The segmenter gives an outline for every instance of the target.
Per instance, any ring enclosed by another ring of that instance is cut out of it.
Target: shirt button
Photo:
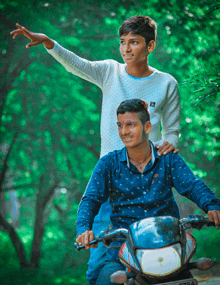
[[[146,194],[146,191],[144,191],[143,194]]]

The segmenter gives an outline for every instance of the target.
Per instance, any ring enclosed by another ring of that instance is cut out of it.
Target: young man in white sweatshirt
[[[178,88],[176,80],[169,74],[160,71],[148,65],[148,55],[155,49],[156,31],[156,24],[151,18],[144,16],[135,16],[125,20],[119,29],[120,43],[120,52],[124,61],[124,65],[114,60],[91,61],[81,58],[74,53],[65,49],[56,42],[45,35],[32,32],[16,23],[18,29],[10,33],[16,38],[20,33],[30,39],[31,43],[27,44],[27,48],[43,44],[49,53],[71,73],[95,84],[101,88],[103,96],[102,101],[101,128],[101,157],[111,151],[120,149],[124,146],[117,134],[117,127],[115,113],[117,106],[123,101],[127,99],[139,98],[144,100],[148,103],[151,115],[152,128],[149,139],[156,145],[159,155],[165,155],[171,151],[178,152],[176,149],[179,137],[180,119],[180,102]],[[100,244],[98,249],[92,249],[87,276],[90,285],[95,284],[98,270],[104,260],[105,248],[99,248],[103,245]],[[94,222],[93,229],[94,233],[97,234],[110,223],[110,207],[108,201],[102,207]]]

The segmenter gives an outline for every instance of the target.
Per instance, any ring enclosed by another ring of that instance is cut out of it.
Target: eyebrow
[[[135,38],[129,38],[129,40],[138,40],[140,39],[133,37]],[[121,36],[120,40],[124,40],[123,36],[122,38]]]
[[[129,121],[125,121],[124,123],[137,123],[137,121],[127,120]],[[117,124],[121,124],[123,122],[118,121]]]

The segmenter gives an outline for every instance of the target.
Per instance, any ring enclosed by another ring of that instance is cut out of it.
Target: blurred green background
[[[88,252],[77,253],[74,249],[76,234],[75,222],[78,204],[95,165],[99,157],[100,145],[100,130],[101,92],[96,86],[70,74],[46,52],[43,46],[26,49],[27,39],[21,36],[14,40],[9,34],[15,27],[16,22],[32,31],[45,34],[82,57],[91,60],[114,59],[122,63],[119,51],[118,28],[126,18],[137,14],[148,15],[158,23],[158,32],[156,49],[149,57],[150,65],[175,77],[179,84],[182,107],[181,133],[179,146],[180,152],[196,175],[204,180],[219,198],[220,154],[220,31],[220,5],[218,0],[172,1],[153,0],[143,1],[132,0],[92,1],[87,0],[45,1],[6,1],[0,1],[1,37],[0,45],[1,59],[1,75],[0,80],[1,98],[0,183],[0,284],[12,285],[59,284],[86,284],[85,274]],[[219,232],[214,229],[204,229],[193,233],[198,239],[198,249],[196,257],[205,256],[220,259],[220,247]],[[176,194],[182,217],[194,213],[201,213],[197,206]]]

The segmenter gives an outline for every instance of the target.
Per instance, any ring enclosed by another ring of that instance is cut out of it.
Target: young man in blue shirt
[[[172,216],[180,219],[178,207],[173,195],[172,188],[173,186],[181,195],[185,196],[194,202],[207,213],[210,221],[214,222],[218,229],[220,222],[220,201],[202,180],[195,177],[191,170],[179,155],[171,152],[165,156],[158,156],[157,152],[154,146],[148,138],[151,128],[150,116],[148,111],[148,107],[145,101],[138,99],[124,100],[119,106],[117,110],[117,118],[118,132],[121,139],[125,146],[123,149],[111,152],[100,159],[95,168],[79,206],[77,221],[77,242],[85,244],[87,249],[91,246],[87,245],[94,237],[93,231],[91,231],[94,218],[98,212],[101,205],[109,198],[112,209],[111,219],[114,229],[121,227],[128,228],[128,226],[134,222],[148,217],[161,216]],[[107,255],[106,262],[100,273],[96,284],[112,284],[109,280],[111,273],[124,267],[118,261],[118,249],[109,249]]]

